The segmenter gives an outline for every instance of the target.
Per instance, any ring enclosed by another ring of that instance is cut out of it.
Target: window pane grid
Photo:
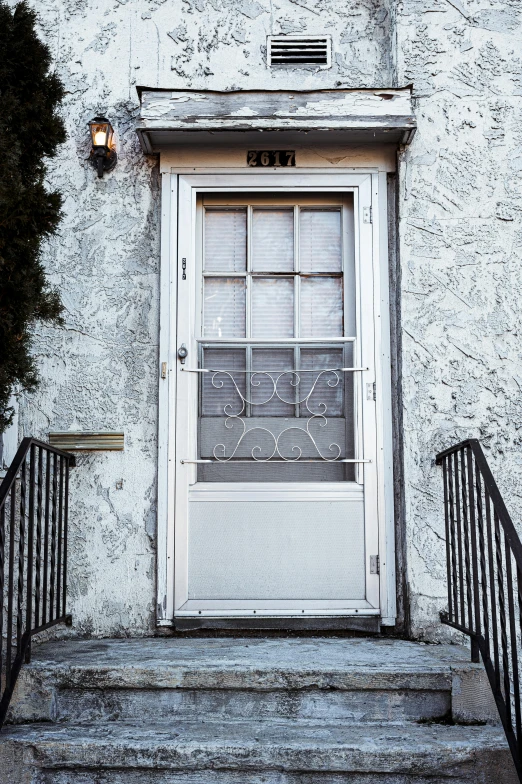
[[[353,364],[353,346],[349,344],[342,346],[325,342],[313,347],[305,343],[291,347],[283,342],[276,347],[266,344],[238,346],[232,340],[229,345],[217,345],[211,341],[200,344],[200,366],[210,371],[199,376],[198,459],[208,461],[198,466],[198,480],[211,482],[318,481],[355,481],[354,466],[342,462],[355,456],[353,376],[340,370]]]
[[[225,412],[225,405],[231,402],[236,384],[237,391],[247,399],[241,415],[250,418],[254,416],[290,417],[297,418],[311,416],[305,399],[316,380],[316,374],[324,370],[338,370],[339,383],[326,384],[311,393],[310,406],[322,411],[321,402],[327,405],[329,419],[344,417],[345,397],[352,399],[353,378],[350,374],[341,375],[340,368],[353,365],[353,346],[349,344],[342,346],[328,344],[312,346],[306,344],[289,346],[282,343],[276,347],[270,345],[256,344],[239,347],[231,341],[230,345],[215,345],[211,341],[200,346],[200,365],[211,372],[200,377],[199,416],[203,418],[238,413],[232,406]],[[278,395],[270,395],[273,388],[266,373],[276,377],[282,374],[277,387]],[[217,383],[213,383],[212,373],[219,373]],[[328,375],[326,381],[335,381]],[[300,378],[289,375],[295,372]]]
[[[245,208],[205,210],[204,277],[205,291],[211,294],[204,296],[204,337],[288,338],[343,337],[344,321],[341,212],[338,208],[291,207],[287,208],[255,208],[250,205]],[[208,257],[215,248],[216,258]],[[231,306],[234,312],[227,312]]]

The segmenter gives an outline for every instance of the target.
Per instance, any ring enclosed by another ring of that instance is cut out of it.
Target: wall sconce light
[[[99,178],[103,178],[103,173],[111,171],[115,167],[117,160],[117,155],[113,143],[114,130],[109,120],[105,117],[97,116],[88,123],[91,135],[92,147],[89,159],[94,168],[96,168]]]

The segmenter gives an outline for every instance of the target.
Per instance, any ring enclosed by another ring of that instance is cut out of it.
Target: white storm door
[[[361,232],[360,203],[371,204],[369,178],[354,190],[333,193],[254,191],[204,192],[180,181],[178,344],[186,346],[187,358],[177,366],[175,572],[175,614],[213,616],[371,614],[379,613],[379,578],[370,567],[378,551],[375,402],[371,393],[375,378],[371,232]]]

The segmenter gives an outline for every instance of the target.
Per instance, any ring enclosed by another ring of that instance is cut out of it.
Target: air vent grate
[[[328,34],[324,36],[268,36],[267,54],[268,66],[291,66],[295,67],[313,65],[323,68],[329,68],[331,64],[331,38]]]

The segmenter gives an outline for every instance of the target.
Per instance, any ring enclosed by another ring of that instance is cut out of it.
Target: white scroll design
[[[301,383],[301,373],[310,371],[302,371],[291,370],[279,372],[257,371],[250,371],[250,388],[260,387],[263,379],[268,379],[270,383],[270,391],[265,400],[257,401],[250,399],[240,389],[231,371],[221,370],[210,370],[212,386],[217,389],[223,389],[225,382],[224,376],[230,380],[238,397],[239,410],[234,413],[232,403],[225,404],[222,412],[226,415],[225,424],[226,429],[232,429],[236,422],[240,423],[242,432],[231,454],[227,455],[225,444],[221,443],[214,445],[213,456],[219,462],[228,462],[233,459],[241,445],[248,435],[256,431],[266,433],[273,441],[273,452],[267,457],[261,457],[263,449],[259,444],[251,448],[251,458],[257,462],[268,462],[274,458],[288,462],[297,462],[302,456],[302,449],[296,444],[288,450],[295,456],[290,457],[283,455],[280,446],[281,440],[285,434],[295,431],[305,434],[310,440],[317,453],[317,459],[329,462],[335,462],[341,457],[342,447],[336,443],[330,444],[328,448],[330,455],[325,455],[320,449],[310,429],[312,423],[317,422],[321,428],[327,425],[327,404],[323,402],[314,403],[311,408],[311,397],[322,379],[331,388],[337,387],[341,379],[342,368],[321,370],[314,379],[308,392],[301,399],[299,395],[299,387]],[[248,419],[242,418],[247,406],[257,407],[265,405],[277,398],[282,402],[292,406],[304,405],[310,414],[303,427],[295,425],[285,428],[277,435],[267,428],[257,425],[248,428]],[[283,397],[278,388],[279,382],[284,378],[297,392],[294,400],[288,400]]]

